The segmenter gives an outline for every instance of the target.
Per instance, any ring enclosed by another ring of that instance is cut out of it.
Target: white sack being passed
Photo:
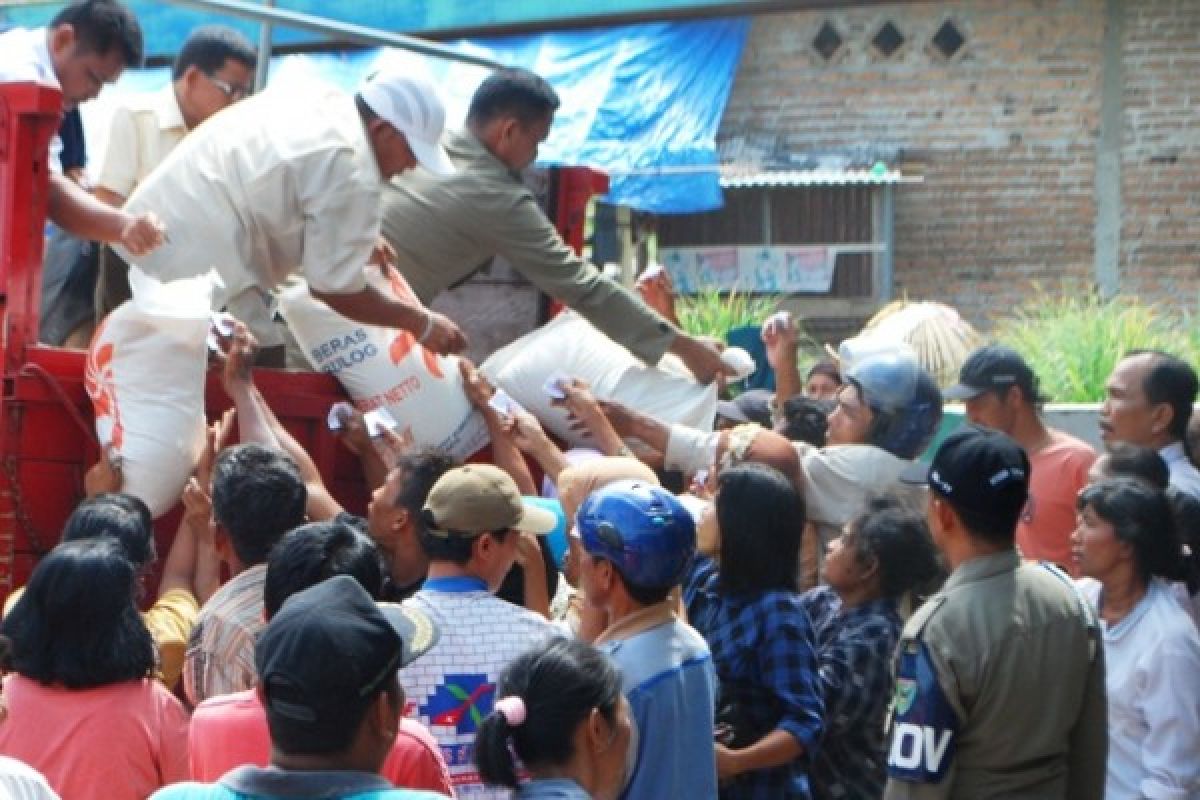
[[[543,326],[497,351],[482,364],[481,371],[494,383],[540,420],[545,427],[573,447],[589,446],[592,442],[571,429],[566,411],[550,404],[552,399],[544,390],[545,382],[557,374],[585,380],[597,398],[613,400],[667,422],[711,431],[716,410],[716,384],[702,385],[678,372],[656,367],[648,367],[573,311],[565,311]]]
[[[361,412],[385,407],[400,425],[399,435],[417,447],[436,447],[461,460],[468,458],[488,443],[487,425],[465,395],[458,358],[439,356],[420,346],[410,332],[361,324],[342,316],[312,296],[303,282],[297,282],[280,293],[280,311],[313,368],[336,377]],[[369,282],[381,291],[401,298],[415,299],[405,281],[395,272],[388,281],[375,268],[367,269]]]
[[[175,506],[204,446],[204,382],[207,363],[206,336],[210,323],[211,282],[208,276],[164,284],[147,277],[135,267],[129,270],[133,299],[122,304],[100,324],[90,345],[85,368],[85,386],[93,404],[97,434],[101,444],[121,459],[124,491],[142,499],[156,518]]]

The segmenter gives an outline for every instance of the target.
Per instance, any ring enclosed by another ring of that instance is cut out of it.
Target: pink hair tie
[[[519,727],[525,722],[527,712],[525,704],[521,697],[514,695],[503,697],[496,702],[494,708],[503,716],[510,727]]]

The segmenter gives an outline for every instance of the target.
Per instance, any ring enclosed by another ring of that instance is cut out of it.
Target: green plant
[[[1051,295],[1036,285],[1037,297],[1018,307],[1010,316],[997,320],[993,338],[1014,348],[1023,355],[1039,378],[1043,395],[1055,402],[1101,402],[1104,398],[1104,384],[1114,365],[1124,352],[1136,348],[1157,349],[1172,353],[1194,364],[1200,363],[1200,335],[1193,328],[1190,318],[1129,297],[1102,299],[1095,290],[1064,284],[1060,292]]]
[[[778,306],[782,299],[780,295],[757,295],[730,290],[727,294],[717,289],[707,289],[695,294],[680,297],[676,303],[676,311],[682,327],[688,334],[724,339],[727,332],[736,328],[761,324]]]

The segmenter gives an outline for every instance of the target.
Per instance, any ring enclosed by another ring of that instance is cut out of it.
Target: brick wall
[[[1105,12],[1105,0],[973,0],[969,2],[896,4],[854,9],[764,15],[755,20],[723,124],[722,137],[766,132],[784,136],[789,150],[811,152],[867,144],[898,147],[905,153],[905,170],[923,173],[924,184],[900,187],[897,191],[895,293],[952,302],[980,325],[1031,294],[1035,283],[1056,290],[1062,281],[1091,282],[1093,275],[1097,143],[1099,139]],[[1126,35],[1122,48],[1125,76],[1121,182],[1125,212],[1120,251],[1123,286],[1154,299],[1196,299],[1200,233],[1200,171],[1197,164],[1200,47],[1200,0],[1137,0],[1125,8]],[[963,49],[946,59],[930,42],[947,19],[965,36]],[[845,43],[827,63],[810,43],[826,21],[834,26]],[[888,58],[873,49],[871,38],[890,20],[907,41]]]
[[[1196,313],[1200,299],[1200,0],[1140,0],[1127,4],[1123,57],[1125,76],[1123,97],[1124,123],[1122,134],[1122,208],[1121,253],[1123,290],[1153,299],[1175,302]]]

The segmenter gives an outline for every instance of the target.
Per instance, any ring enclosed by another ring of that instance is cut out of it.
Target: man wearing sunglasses
[[[217,112],[248,96],[252,92],[257,56],[255,47],[235,30],[222,26],[204,26],[192,32],[179,52],[173,65],[171,82],[158,91],[129,97],[114,112],[107,141],[107,147],[95,188],[96,197],[113,206],[120,207],[132,192],[183,139],[185,135]],[[107,247],[102,254],[95,291],[95,320],[100,320],[130,296],[126,263]],[[266,338],[256,329],[261,343]]]

